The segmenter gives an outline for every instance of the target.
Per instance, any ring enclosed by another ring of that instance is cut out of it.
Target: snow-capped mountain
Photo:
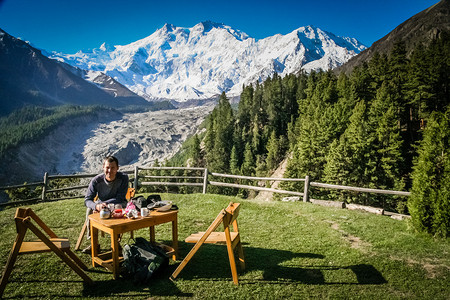
[[[198,24],[191,28],[178,27],[168,24],[145,38],[124,46],[110,46],[103,44],[100,48],[87,52],[80,51],[75,54],[65,54],[53,52],[49,57],[89,71],[100,71],[110,76],[137,94],[149,100],[165,99],[183,101],[194,99],[208,99],[225,91],[229,97],[239,95],[243,85],[249,85],[257,81],[262,81],[276,72],[282,76],[302,70],[308,71],[320,69],[327,70],[341,65],[366,48],[354,38],[340,37],[312,26],[302,27],[285,35],[279,34],[259,40],[250,37],[246,34],[227,25],[207,21]],[[89,76],[84,77],[89,80]]]

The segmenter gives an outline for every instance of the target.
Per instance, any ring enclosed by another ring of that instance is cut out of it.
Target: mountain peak
[[[210,31],[213,28],[224,28],[225,25],[222,23],[218,23],[208,20],[206,21],[204,21],[196,25],[197,26],[201,26],[203,27],[203,31],[206,32]]]
[[[191,31],[196,31],[201,32],[204,34],[208,34],[212,29],[224,30],[226,31],[237,39],[237,40],[242,41],[250,37],[245,33],[230,26],[223,24],[225,23],[220,23],[208,20],[199,23],[195,25],[195,26],[191,28]]]
[[[100,50],[106,52],[108,51],[112,51],[116,48],[115,47],[108,44],[104,42],[99,48]]]

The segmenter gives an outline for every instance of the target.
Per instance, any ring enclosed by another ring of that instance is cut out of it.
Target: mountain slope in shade
[[[441,0],[441,1],[427,9],[413,16],[398,26],[388,34],[376,42],[370,47],[351,59],[346,63],[337,69],[338,72],[350,72],[354,67],[370,60],[375,53],[383,53],[388,54],[393,48],[395,43],[400,42],[404,43],[408,54],[417,46],[421,44],[427,45],[434,39],[438,38],[442,32],[450,32],[450,0]]]
[[[147,37],[128,45],[111,47],[104,44],[98,49],[87,52],[80,51],[75,54],[52,53],[49,57],[86,70],[100,71],[110,76],[137,94],[150,100],[165,99],[174,99],[180,101],[211,98],[224,92],[229,96],[239,95],[243,85],[253,84],[257,80],[262,81],[276,72],[282,76],[304,70],[330,69],[342,64],[355,55],[366,48],[355,39],[337,36],[312,26],[302,27],[286,35],[279,34],[261,40],[257,40],[238,30],[226,25],[207,21],[198,24],[191,28],[178,27],[168,24]]]
[[[27,105],[51,106],[64,104],[85,105],[105,105],[111,107],[119,107],[133,104],[138,105],[148,105],[147,101],[133,93],[111,78],[104,78],[104,74],[95,75],[98,85],[86,80],[81,77],[87,71],[75,69],[71,66],[52,60],[41,54],[40,50],[34,48],[25,42],[15,38],[0,29],[0,100],[0,115],[5,115],[17,108]]]

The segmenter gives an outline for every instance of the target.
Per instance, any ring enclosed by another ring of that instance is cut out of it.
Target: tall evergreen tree
[[[240,99],[238,107],[237,117],[236,117],[239,128],[248,131],[252,117],[252,111],[255,104],[253,101],[253,96],[254,90],[252,86],[250,85],[251,86],[244,87],[240,97]]]
[[[410,198],[408,202],[408,207],[411,214],[413,223],[416,228],[421,231],[425,231],[434,235],[445,236],[450,236],[450,188],[449,188],[450,176],[450,107],[445,114],[438,112],[433,113],[427,124],[424,133],[423,139],[418,150],[419,155],[414,163],[413,180],[413,184]]]
[[[248,142],[245,147],[244,156],[244,160],[241,167],[241,173],[246,176],[250,176],[254,175],[255,171],[255,159],[252,150],[251,146]]]
[[[442,32],[439,39],[432,42],[428,48],[427,54],[430,62],[428,67],[430,71],[428,72],[431,76],[428,77],[431,88],[432,97],[427,102],[427,107],[433,111],[445,112],[450,102],[450,32]]]
[[[214,116],[213,124],[214,138],[211,152],[209,156],[208,165],[213,171],[220,172],[227,172],[229,169],[230,154],[233,146],[233,138],[234,118],[231,106],[224,92],[221,94],[218,104],[214,110],[212,116]]]
[[[365,101],[360,101],[355,107],[348,127],[339,139],[339,144],[336,140],[332,145],[331,149],[327,156],[327,162],[325,166],[325,173],[324,178],[327,182],[360,187],[373,187],[374,170],[376,165],[373,155],[372,143],[374,138],[368,131],[367,116],[367,110]],[[349,201],[355,201],[355,199],[349,199]]]
[[[215,116],[216,114],[214,109],[213,111],[207,119],[207,128],[204,140],[205,145],[206,159],[207,164],[213,160],[212,156],[214,147],[215,135],[215,130],[214,126],[215,120]]]
[[[275,131],[272,131],[272,133],[267,144],[267,156],[266,163],[267,167],[269,170],[273,170],[276,168],[279,161],[280,155],[280,148],[279,141],[276,136]]]
[[[196,133],[193,137],[192,146],[190,151],[190,155],[189,155],[192,161],[192,166],[194,167],[198,167],[202,165],[201,150],[200,144],[200,140],[197,134]]]
[[[378,162],[377,164],[380,168],[375,175],[380,188],[403,189],[401,165],[403,165],[402,152],[402,141],[400,136],[399,115],[398,103],[395,103],[390,95],[388,85],[384,83],[378,91],[376,99],[372,102],[369,114],[369,130],[375,134],[375,138],[373,142],[373,146],[377,152],[377,157],[375,158]]]
[[[232,174],[236,174],[236,175],[240,173],[239,157],[238,154],[236,146],[233,146],[230,157],[230,170]]]

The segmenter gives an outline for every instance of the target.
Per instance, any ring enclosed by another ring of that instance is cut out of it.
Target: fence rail
[[[36,183],[32,183],[17,185],[12,185],[8,186],[0,187],[0,190],[5,190],[16,189],[26,187],[33,187],[43,185],[44,182],[34,182]]]
[[[348,190],[352,191],[370,193],[386,194],[397,195],[406,196],[410,196],[410,192],[399,191],[385,190],[380,189],[362,188],[347,186],[328,184],[312,182],[311,181],[310,186],[312,186],[325,188],[332,189]]]
[[[201,187],[203,193],[206,193],[208,185],[233,188],[293,195],[303,197],[303,202],[318,201],[309,198],[310,191],[311,187],[316,187],[328,189],[335,189],[353,191],[364,193],[386,194],[404,196],[409,196],[411,192],[356,187],[321,183],[315,182],[310,182],[309,175],[304,178],[287,178],[265,177],[256,177],[226,174],[210,172],[205,168],[175,167],[135,167],[134,170],[123,171],[128,174],[134,174],[134,178],[129,180],[133,183],[133,187],[137,188],[147,186],[178,186]],[[42,186],[42,193],[40,198],[36,198],[4,203],[0,203],[0,207],[22,203],[53,201],[83,197],[83,195],[78,195],[49,199],[49,194],[54,193],[85,189],[88,185],[79,185],[49,189],[50,182],[53,180],[64,179],[76,179],[91,178],[98,174],[49,175],[45,172],[43,181],[26,184],[0,187],[0,190],[8,190],[26,187],[30,188],[33,187]],[[209,176],[220,178],[271,182],[275,181],[284,182],[304,182],[304,187],[303,191],[293,191],[243,184],[216,181],[208,180]],[[190,176],[186,175],[181,176],[165,175],[149,175],[141,172],[150,170],[167,171],[194,171],[198,174]],[[166,181],[144,181],[147,179],[160,179]],[[199,176],[199,172],[204,174]]]

